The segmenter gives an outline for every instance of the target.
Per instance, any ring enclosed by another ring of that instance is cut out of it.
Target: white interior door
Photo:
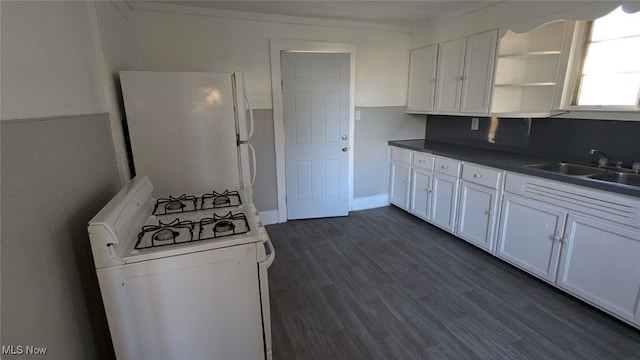
[[[285,132],[285,162],[287,205],[287,219],[293,219],[342,216],[348,215],[348,155],[349,148],[350,54],[282,52],[283,99]]]

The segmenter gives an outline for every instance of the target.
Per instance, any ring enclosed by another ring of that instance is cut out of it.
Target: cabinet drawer
[[[488,187],[495,189],[497,189],[499,183],[501,171],[495,169],[483,167],[471,164],[465,163],[463,166],[462,175],[462,179],[467,181]]]
[[[413,157],[413,166],[416,167],[422,168],[428,170],[433,170],[433,166],[434,158],[432,155],[423,153],[414,152]]]
[[[456,177],[459,177],[460,172],[461,162],[457,160],[445,158],[435,157],[434,171]]]
[[[411,164],[411,151],[407,149],[395,147],[391,147],[391,159],[402,162],[407,164]]]

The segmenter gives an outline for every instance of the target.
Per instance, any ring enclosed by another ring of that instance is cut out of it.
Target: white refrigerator
[[[183,194],[201,194],[205,192],[243,189],[252,197],[252,185],[255,178],[255,152],[248,142],[253,130],[252,112],[246,95],[242,73],[167,72],[147,71],[121,71],[120,76],[130,141],[136,175],[147,175],[154,185],[154,197],[177,196]]]

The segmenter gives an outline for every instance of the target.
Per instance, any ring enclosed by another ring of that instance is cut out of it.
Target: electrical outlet
[[[478,130],[479,128],[479,118],[472,118],[471,125],[471,130]]]
[[[361,111],[355,111],[355,120],[357,121],[361,119]]]

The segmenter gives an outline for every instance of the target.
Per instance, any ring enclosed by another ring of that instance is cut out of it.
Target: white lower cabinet
[[[624,227],[611,222],[577,215],[569,215],[567,222],[557,281],[559,287],[574,295],[632,323],[640,324],[640,231]]]
[[[415,215],[425,220],[429,220],[430,214],[431,187],[432,171],[414,167],[412,170],[410,198],[410,212]]]
[[[535,201],[510,194],[505,194],[503,199],[502,208],[501,224],[496,255],[501,258],[549,282],[554,282],[558,261],[560,255],[561,241],[567,212],[559,208]]]
[[[448,231],[454,232],[456,210],[458,189],[458,178],[452,176],[434,172],[432,185],[431,214],[431,222],[436,225]]]
[[[412,159],[412,152],[407,149],[392,146],[390,149],[390,153],[388,191],[389,202],[405,210],[409,209],[410,166]]]
[[[409,210],[409,189],[410,169],[409,165],[398,161],[392,160],[390,164],[390,172],[389,195],[389,202],[405,210]]]
[[[456,230],[456,235],[489,252],[493,252],[494,236],[498,202],[497,190],[465,181],[461,181],[458,222]]]
[[[389,182],[389,198],[390,202],[435,225],[442,228],[516,266],[635,326],[640,328],[640,199],[545,179],[462,162],[458,160],[392,147],[391,152]]]
[[[499,210],[499,189],[502,182],[502,171],[494,168],[476,165],[471,163],[464,163],[463,168],[459,199],[459,208],[456,233],[459,237],[491,253],[494,253],[496,227]]]
[[[640,327],[640,203],[638,199],[525,175],[507,173],[498,244],[497,256],[535,275],[623,320]]]

